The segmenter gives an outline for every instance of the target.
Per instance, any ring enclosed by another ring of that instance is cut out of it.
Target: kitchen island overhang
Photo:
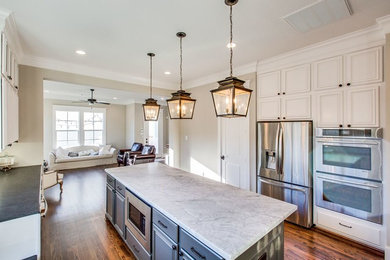
[[[298,208],[294,205],[215,181],[159,163],[150,163],[123,167],[106,169],[106,172],[126,187],[130,191],[153,208],[158,211],[177,224],[178,226],[225,259],[240,259],[250,248],[255,247],[264,238],[271,239],[270,234],[279,240],[279,250],[283,250],[283,221]]]

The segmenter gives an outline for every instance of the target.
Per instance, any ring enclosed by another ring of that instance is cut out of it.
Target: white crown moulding
[[[294,65],[300,62],[303,63],[309,61],[314,58],[310,55],[315,53],[316,59],[322,56],[328,57],[330,52],[335,56],[346,51],[352,51],[355,49],[383,45],[385,41],[385,35],[390,32],[390,15],[376,19],[376,25],[337,37],[299,49],[278,55],[274,57],[260,61],[254,61],[244,65],[235,67],[235,74],[239,76],[255,72],[260,73],[271,71],[276,67],[288,67],[294,59]],[[2,18],[7,18],[10,31],[8,32],[12,41],[14,39],[14,47],[16,48],[18,61],[21,64],[42,68],[100,78],[124,82],[139,85],[148,86],[149,82],[148,78],[135,77],[127,74],[110,71],[98,68],[64,62],[56,60],[27,55],[23,53],[16,27],[12,14],[0,9],[0,27]],[[228,70],[198,78],[195,80],[185,82],[185,88],[188,89],[216,82],[228,74]],[[173,90],[177,88],[177,84],[166,82],[157,81],[154,85],[158,88]]]

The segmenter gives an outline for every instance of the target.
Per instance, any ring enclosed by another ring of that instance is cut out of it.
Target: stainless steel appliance
[[[328,129],[318,128],[316,131],[316,171],[343,175],[347,176],[382,181],[382,142],[380,138],[382,137],[382,128],[360,129]]]
[[[382,224],[383,220],[382,173],[382,128],[358,129],[328,129],[318,128],[316,131],[316,177],[315,181],[316,195],[316,205],[331,210],[376,223]]]
[[[137,197],[132,193],[126,190],[126,221],[125,219],[126,226],[129,230],[143,247],[151,254],[151,211],[152,211],[151,207]]]
[[[312,136],[313,130],[311,121],[291,122],[283,121],[281,122],[258,122],[257,127],[257,132],[258,180],[257,191],[262,194],[294,204],[298,205],[298,210],[286,220],[308,228],[313,225],[312,210],[313,197],[312,170]]]
[[[382,224],[382,191],[383,187],[382,183],[373,181],[342,176],[317,172],[316,175],[316,205],[324,208],[362,219],[370,221],[375,223]]]

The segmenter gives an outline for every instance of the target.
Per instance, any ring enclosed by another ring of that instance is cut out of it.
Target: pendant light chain
[[[152,55],[150,55],[150,98],[152,98]]]
[[[230,77],[233,77],[233,45],[232,47],[233,41],[233,25],[232,10],[232,6],[230,6]]]
[[[183,80],[182,71],[182,59],[183,61],[182,54],[182,38],[184,37],[180,37],[180,90],[182,90],[182,84]]]

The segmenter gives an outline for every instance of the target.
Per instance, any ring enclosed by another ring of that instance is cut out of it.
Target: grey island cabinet
[[[149,163],[124,167],[106,169],[107,175],[106,218],[111,222],[134,255],[141,260],[151,259],[156,260],[220,260],[283,259],[283,221],[296,210],[297,206],[244,190],[158,163]]]

